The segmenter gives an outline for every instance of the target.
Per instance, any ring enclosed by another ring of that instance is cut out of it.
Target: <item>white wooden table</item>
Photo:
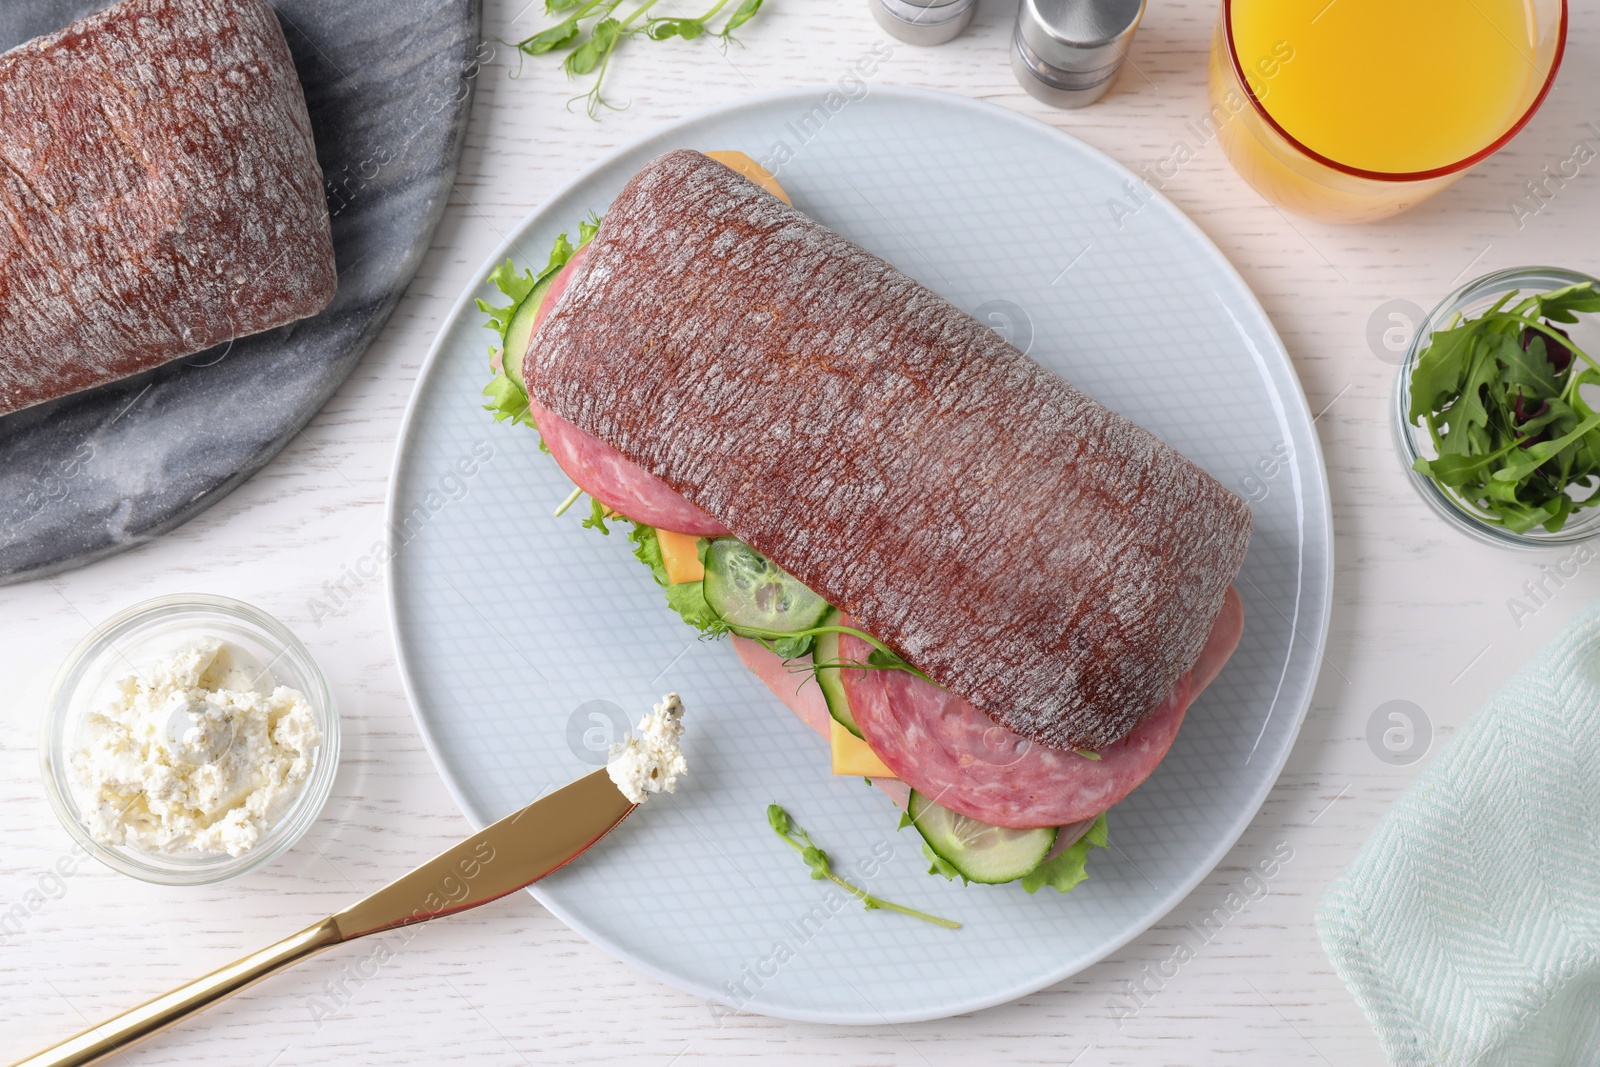
[[[844,1029],[720,1013],[605,956],[522,895],[420,930],[405,949],[376,967],[360,951],[335,951],[275,978],[121,1059],[127,1064],[536,1063],[550,1062],[963,1064],[981,1062],[1108,1064],[1381,1064],[1376,1039],[1321,952],[1311,921],[1315,901],[1419,767],[1383,763],[1366,742],[1368,719],[1387,700],[1412,700],[1432,720],[1434,749],[1541,643],[1600,591],[1600,566],[1583,567],[1520,621],[1507,604],[1565,554],[1525,555],[1479,546],[1442,525],[1404,483],[1386,421],[1395,370],[1367,340],[1374,310],[1396,298],[1427,307],[1462,280],[1500,267],[1540,262],[1600,273],[1600,164],[1568,162],[1600,152],[1600,33],[1578,8],[1562,79],[1542,112],[1509,149],[1435,200],[1390,223],[1344,229],[1290,218],[1264,203],[1186,123],[1205,115],[1205,53],[1216,8],[1213,0],[1153,0],[1115,93],[1083,112],[1053,112],[1020,92],[1005,61],[1013,5],[986,0],[968,34],[941,49],[898,47],[870,81],[943,89],[989,99],[1069,131],[1135,169],[1192,153],[1164,190],[1208,232],[1258,293],[1291,351],[1318,421],[1331,477],[1338,555],[1334,614],[1317,696],[1287,769],[1256,820],[1218,870],[1160,923],[1102,964],[1012,1005],[928,1024]],[[571,91],[551,62],[526,61],[503,46],[485,68],[452,204],[408,296],[350,381],[284,454],[220,505],[158,543],[55,579],[0,589],[0,918],[0,1060],[10,1060],[293,931],[396,875],[468,831],[425,754],[397,677],[380,584],[351,570],[376,540],[400,415],[441,318],[507,229],[578,169],[667,120],[760,91],[836,80],[883,38],[860,0],[774,0],[725,58],[707,41],[631,45],[612,73],[611,94],[633,106],[592,121],[561,106]],[[345,759],[324,816],[298,847],[264,871],[212,889],[159,889],[75,860],[42,794],[36,742],[42,702],[53,668],[89,626],[139,599],[186,590],[232,594],[275,612],[303,636],[337,688],[345,727]],[[515,40],[539,23],[523,0],[486,0],[485,34]],[[1274,851],[1290,857],[1263,893],[1240,897],[1244,871]],[[1207,915],[1213,931],[1194,959],[1178,964],[1175,951]],[[351,593],[332,617],[315,616],[336,581]],[[1545,177],[1572,172],[1534,201],[1524,183]]]

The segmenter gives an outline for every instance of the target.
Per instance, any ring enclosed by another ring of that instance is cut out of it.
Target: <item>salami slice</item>
[[[735,636],[732,641],[740,659],[798,718],[825,740],[830,739],[832,718],[821,690],[812,676],[795,673],[790,663],[755,641]],[[1046,860],[1055,858],[1078,841],[1092,828],[1095,818],[1092,816],[1077,823],[1061,827],[1057,840]],[[871,782],[902,810],[908,808],[910,787],[899,779],[876,777]]]
[[[627,518],[667,530],[702,536],[720,536],[729,532],[725,526],[700,510],[660,479],[624,457],[620,452],[546,409],[530,398],[530,413],[556,462],[573,482],[596,500]],[[575,275],[593,245],[581,248],[553,279],[536,314],[532,337],[537,337],[538,327]]]
[[[1216,675],[1238,644],[1244,622],[1239,594],[1230,587],[1195,667],[1180,678],[1167,698],[1125,738],[1099,750],[1097,761],[1073,751],[1032,743],[999,724],[959,696],[900,670],[848,670],[841,672],[856,723],[875,752],[905,782],[944,807],[993,825],[1015,828],[1059,826],[1086,820],[1116,804],[1149,776],[1169,750],[1191,702]],[[845,634],[839,653],[844,660],[864,661],[873,649],[864,641]]]
[[[618,451],[529,399],[530,412],[550,453],[569,478],[597,501],[630,519],[663,529],[701,536],[720,536],[729,532],[726,527],[693,505],[664,482],[621,455]]]

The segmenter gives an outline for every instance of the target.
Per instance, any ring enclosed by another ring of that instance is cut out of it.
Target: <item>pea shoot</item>
[[[801,854],[814,880],[829,880],[860,900],[867,910],[879,909],[892,911],[948,929],[960,929],[961,923],[935,916],[880,899],[840,877],[833,872],[828,854],[814,844],[805,830],[796,824],[781,805],[774,803],[767,807],[768,822],[776,834]]]
[[[518,42],[514,45],[528,57],[564,51],[563,66],[569,77],[595,76],[590,88],[572,100],[584,99],[586,114],[595,120],[601,107],[619,109],[602,96],[603,82],[618,47],[629,39],[641,36],[654,42],[672,39],[692,40],[705,36],[717,37],[724,45],[735,40],[733,32],[756,16],[765,0],[717,0],[703,15],[663,17],[650,13],[661,0],[544,0],[547,13],[561,18],[557,23]]]

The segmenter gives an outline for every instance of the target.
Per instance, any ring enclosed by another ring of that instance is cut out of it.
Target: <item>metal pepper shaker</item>
[[[1109,90],[1124,61],[1145,8],[1145,0],[1021,0],[1011,50],[1011,66],[1019,83],[1034,97],[1052,106],[1066,108],[1082,107],[1103,97]]]
[[[970,22],[977,5],[977,0],[868,0],[868,6],[874,18],[883,29],[896,38],[910,44],[927,46],[943,44],[959,36]]]

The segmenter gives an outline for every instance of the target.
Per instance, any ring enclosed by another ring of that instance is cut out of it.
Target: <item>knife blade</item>
[[[388,885],[332,916],[344,941],[476,907],[522,889],[570,862],[616,826],[634,808],[601,768],[547,795],[449,849]]]
[[[352,940],[477,907],[510,894],[565,866],[616,827],[636,806],[621,794],[603,767],[539,799],[468,838],[363,899],[268,948],[244,958],[17,1063],[13,1067],[86,1067],[122,1050],[303,959]]]

